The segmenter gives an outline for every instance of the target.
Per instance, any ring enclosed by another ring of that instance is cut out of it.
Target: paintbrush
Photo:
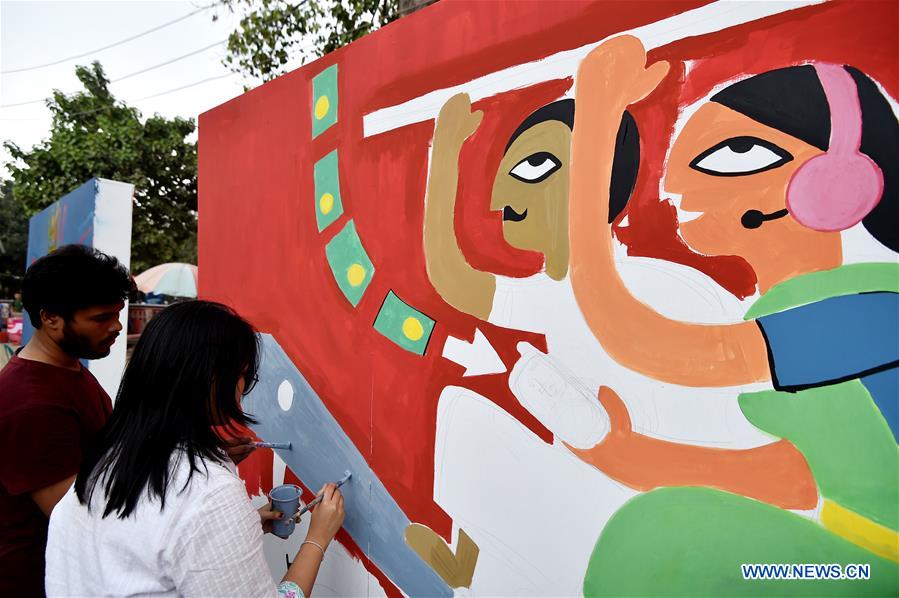
[[[266,448],[277,449],[292,450],[292,442],[285,442],[281,443],[275,442],[264,442],[258,441],[253,444],[258,448]]]
[[[294,516],[295,521],[299,522],[301,516],[322,502],[323,498],[323,495],[319,495],[309,503],[297,512]],[[343,478],[336,482],[336,487],[339,488],[347,482],[352,476],[351,472],[347,470]]]

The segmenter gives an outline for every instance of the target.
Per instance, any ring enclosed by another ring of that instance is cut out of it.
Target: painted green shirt
[[[806,457],[822,496],[894,530],[899,529],[899,447],[885,418],[869,391],[859,378],[847,376],[841,380],[822,382],[820,386],[748,393],[739,396],[740,408],[751,423],[768,434],[791,441]],[[801,307],[821,305],[826,300],[839,297],[883,300],[887,314],[896,317],[892,306],[899,291],[899,263],[848,265],[828,271],[799,276],[774,287],[757,301],[745,318],[758,320],[764,334],[766,318]],[[865,358],[857,340],[853,346],[847,346],[842,356],[838,345],[821,349],[823,354],[849,361]],[[887,328],[877,333],[886,348],[884,354],[893,350],[891,342],[899,343],[897,332]],[[876,366],[876,360],[869,371],[895,373],[895,363]],[[797,334],[817,334],[818,326],[795,327]],[[776,369],[777,359],[773,354],[771,340],[766,337],[772,357],[772,370]],[[814,359],[806,357],[812,370],[821,365]],[[772,372],[776,384],[782,389],[786,384],[778,384],[779,372]],[[853,306],[852,315],[859,316],[858,306]],[[833,324],[825,319],[819,326],[824,327]],[[875,327],[879,322],[868,322]]]

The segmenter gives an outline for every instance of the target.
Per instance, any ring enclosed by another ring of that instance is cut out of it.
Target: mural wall
[[[90,246],[115,257],[126,267],[130,267],[133,184],[94,177],[41,211],[30,219],[26,267],[39,258],[61,246],[74,243]],[[127,342],[124,334],[112,345],[109,355],[101,359],[88,361],[84,363],[111,397],[115,397],[125,364]],[[27,315],[23,318],[24,330],[23,345],[29,340],[34,331]],[[127,326],[127,303],[119,317],[123,327]]]
[[[313,491],[349,470],[346,524],[319,577],[316,595],[472,596],[577,595],[896,594],[899,590],[899,235],[896,4],[889,2],[566,2],[552,3],[443,1],[200,116],[200,294],[233,305],[263,332],[262,379],[244,404],[261,422],[253,431],[266,441],[293,442],[293,450],[258,451],[240,467],[249,491],[259,502],[274,485],[291,481]],[[290,540],[265,540],[272,573],[279,579],[304,533],[302,525]],[[749,580],[765,564],[786,565],[781,576],[845,579]]]

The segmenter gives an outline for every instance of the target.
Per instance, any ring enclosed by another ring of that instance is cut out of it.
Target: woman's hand
[[[323,496],[322,502],[313,509],[310,526],[307,535],[307,540],[315,542],[326,548],[341,527],[345,518],[344,499],[334,483],[329,483],[323,487],[319,494]]]
[[[271,501],[269,503],[259,508],[258,511],[260,517],[260,521],[263,533],[271,533],[272,531],[274,521],[283,519],[284,514],[278,511],[273,510]]]
[[[238,464],[251,454],[256,448],[252,439],[244,436],[229,438],[224,440],[226,452],[234,463]]]
[[[317,496],[322,496],[322,500],[313,510],[309,529],[306,539],[301,545],[300,550],[284,577],[282,581],[291,581],[297,584],[306,596],[311,595],[313,585],[324,557],[324,552],[344,521],[344,510],[343,497],[333,482],[324,486]]]

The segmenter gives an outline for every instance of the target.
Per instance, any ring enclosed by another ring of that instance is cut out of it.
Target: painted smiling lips
[[[527,216],[527,208],[520,214],[513,209],[509,206],[505,206],[503,209],[503,220],[508,221],[519,222],[524,220]]]
[[[675,207],[677,216],[678,223],[681,224],[694,220],[702,216],[705,212],[697,211],[692,211],[684,210],[681,206],[681,198],[668,198],[666,201]]]

